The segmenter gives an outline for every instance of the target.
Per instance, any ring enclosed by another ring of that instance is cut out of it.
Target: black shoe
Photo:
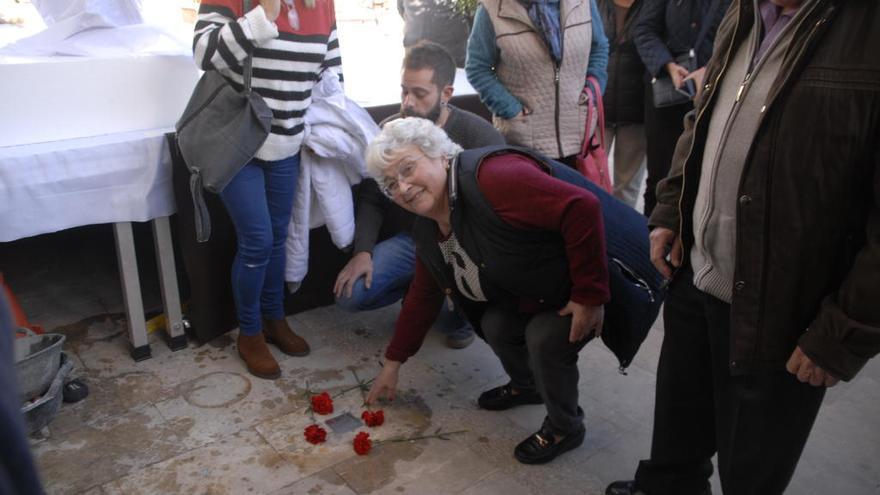
[[[583,428],[566,436],[557,442],[552,432],[544,426],[539,431],[532,435],[515,447],[514,454],[515,458],[520,462],[526,464],[540,464],[547,463],[566,451],[571,450],[581,445],[585,436],[585,429]]]
[[[612,483],[606,488],[605,495],[647,495],[647,493],[635,487],[635,481],[631,480],[627,481],[616,481]],[[712,495],[711,487],[707,487],[700,495]]]
[[[647,495],[643,492],[635,487],[635,481],[631,480],[626,481],[616,481],[612,483],[606,488],[605,495]]]
[[[533,391],[520,391],[516,394],[512,394],[512,387],[509,384],[497,387],[484,392],[478,397],[478,405],[483,409],[496,411],[509,409],[517,406],[531,404],[542,404],[543,400],[537,392]]]

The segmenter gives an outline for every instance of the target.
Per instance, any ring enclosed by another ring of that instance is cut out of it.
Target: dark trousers
[[[524,314],[506,310],[496,306],[490,306],[483,315],[481,325],[486,341],[497,355],[510,378],[512,387],[519,390],[537,391],[543,399],[548,413],[544,423],[556,434],[564,436],[583,429],[583,412],[578,405],[578,388],[579,372],[577,366],[578,354],[589,338],[573,344],[568,341],[571,325],[571,316],[560,316],[554,311],[546,311],[535,314]]]
[[[773,372],[732,376],[728,368],[730,353],[730,305],[694,288],[691,270],[683,270],[672,284],[665,302],[664,317],[665,332],[657,372],[656,399],[651,459],[641,462],[636,473],[636,485],[650,495],[684,495],[704,493],[712,471],[711,456],[717,452],[720,479],[724,495],[782,495],[792,476],[824,396],[825,388],[801,383],[783,368]]]
[[[653,105],[653,98],[650,81],[646,86],[645,109],[646,154],[647,164],[647,171],[646,188],[644,196],[644,214],[649,217],[656,204],[656,184],[668,175],[675,148],[679,138],[683,131],[683,118],[694,106],[690,103],[657,109]]]

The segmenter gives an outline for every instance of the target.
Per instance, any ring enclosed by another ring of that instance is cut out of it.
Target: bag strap
[[[589,154],[590,138],[590,124],[592,120],[593,112],[592,96],[590,91],[586,86],[582,89],[587,101],[587,115],[585,124],[584,137],[582,141],[582,146],[579,155],[581,157],[585,157]]]
[[[212,228],[211,225],[210,214],[205,201],[203,185],[199,171],[193,171],[190,176],[189,186],[194,210],[194,220],[197,242],[205,242],[209,240]]]
[[[590,131],[590,125],[593,119],[594,107],[598,114],[596,132],[599,133],[599,146],[605,147],[604,105],[602,100],[600,87],[597,79],[590,75],[587,79],[587,84],[583,90],[587,99],[587,115],[584,134],[580,156],[585,157],[589,153],[592,142]]]
[[[245,94],[251,94],[252,66],[252,53],[248,51],[248,54],[244,62],[243,72],[243,76],[244,90]],[[249,12],[251,8],[251,0],[243,0],[243,13]]]
[[[605,120],[604,103],[600,86],[598,81],[594,76],[589,76],[587,79],[588,84],[593,88],[596,101],[595,102],[598,113],[597,127],[597,131],[599,134],[600,146],[604,149],[606,144],[605,133]]]

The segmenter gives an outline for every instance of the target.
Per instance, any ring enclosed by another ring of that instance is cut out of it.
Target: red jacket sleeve
[[[404,298],[403,306],[395,325],[395,330],[392,339],[385,352],[385,358],[403,363],[419,350],[429,329],[439,313],[443,300],[443,293],[427,269],[418,257],[416,257],[414,278]]]
[[[610,300],[607,260],[604,236],[604,229],[599,200],[592,193],[582,188],[550,176],[529,158],[518,154],[496,155],[484,160],[480,167],[478,177],[479,187],[498,215],[512,226],[523,229],[559,231],[564,239],[572,285],[571,300],[580,304],[593,306],[604,304]]]

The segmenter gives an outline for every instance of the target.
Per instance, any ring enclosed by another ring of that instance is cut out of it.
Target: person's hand
[[[661,227],[657,227],[651,231],[649,238],[650,240],[650,258],[656,269],[667,279],[671,278],[674,270],[681,266],[682,258],[682,247],[681,240],[673,230]]]
[[[699,98],[702,92],[703,88],[703,83],[705,75],[706,68],[704,66],[688,74],[684,79],[685,82],[689,80],[693,80],[695,85],[695,94],[694,98],[695,100]]]
[[[334,287],[334,293],[337,298],[341,298],[343,294],[347,297],[351,297],[352,289],[354,284],[361,276],[365,277],[364,285],[368,290],[371,287],[373,268],[371,253],[363,251],[354,255],[338,274]]]
[[[386,359],[381,372],[375,379],[367,396],[365,401],[367,405],[372,404],[382,397],[390,401],[395,398],[400,366],[400,362]]]
[[[674,62],[668,62],[665,67],[671,78],[675,88],[681,88],[683,84],[684,79],[689,75],[688,70],[680,65]]]
[[[262,7],[268,20],[274,23],[278,17],[280,13],[281,5],[281,0],[260,0],[259,3]]]
[[[838,383],[839,379],[833,376],[812,361],[812,360],[797,346],[786,364],[786,368],[788,372],[795,375],[800,382],[807,383],[813,386],[819,386],[832,387]]]
[[[604,306],[588,306],[580,304],[570,300],[567,305],[557,312],[561,316],[572,315],[572,320],[569,338],[569,342],[574,343],[578,342],[589,336],[598,337],[601,335],[604,316]]]

